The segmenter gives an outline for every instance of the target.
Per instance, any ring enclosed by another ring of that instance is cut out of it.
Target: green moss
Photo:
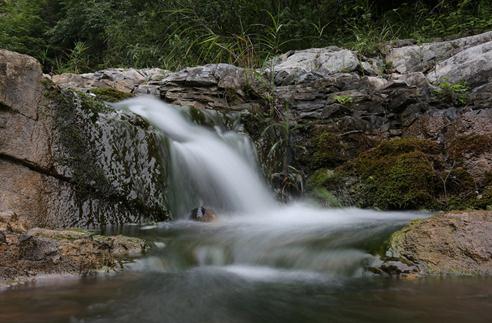
[[[117,102],[134,96],[132,94],[119,91],[112,88],[94,88],[90,90],[90,92],[96,95],[99,100],[110,102]]]
[[[437,204],[436,196],[438,196],[440,182],[435,170],[435,159],[434,154],[437,148],[432,142],[415,138],[404,138],[383,142],[376,148],[362,154],[357,158],[338,170],[343,176],[352,176],[358,179],[352,188],[356,204],[361,207],[367,207],[383,209],[411,209],[434,208]]]
[[[334,167],[339,165],[346,160],[345,159],[342,154],[345,148],[339,137],[334,133],[325,130],[320,132],[316,133],[313,139],[314,147],[314,151],[312,157],[312,161],[315,167]]]
[[[80,106],[84,111],[89,112],[90,112],[97,115],[97,114],[111,111],[111,108],[98,98],[96,98],[87,94],[86,94],[78,92],[76,93],[80,101]]]
[[[340,104],[343,105],[347,106],[353,103],[353,98],[351,96],[343,95],[336,95],[334,98],[335,101]]]
[[[335,174],[333,170],[327,169],[319,169],[307,179],[306,184],[308,190],[314,189],[321,186],[325,185],[328,180]]]
[[[468,156],[478,156],[487,151],[492,151],[492,135],[488,134],[484,135],[473,134],[473,135],[462,136],[455,139],[451,144],[449,150],[450,156],[455,159],[461,159]]]
[[[322,204],[322,206],[329,207],[341,207],[343,206],[341,202],[339,200],[333,193],[328,191],[326,188],[322,187],[317,187],[310,191],[308,195],[314,199]]]
[[[189,109],[189,113],[191,120],[197,124],[202,125],[207,125],[207,119],[204,113],[199,109],[192,107]]]

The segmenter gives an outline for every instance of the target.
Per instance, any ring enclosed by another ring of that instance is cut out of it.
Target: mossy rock
[[[116,102],[124,100],[133,97],[133,95],[129,93],[119,91],[112,88],[94,88],[89,91],[92,93],[100,100],[108,102]]]
[[[486,134],[485,135],[479,134],[474,134],[472,135],[462,136],[455,139],[451,144],[449,149],[449,153],[452,158],[456,159],[460,159],[466,156],[478,156],[484,153],[492,150],[492,134]]]
[[[315,134],[313,140],[314,147],[314,151],[312,155],[312,160],[313,164],[317,167],[334,167],[342,163],[347,160],[342,153],[347,147],[344,146],[337,134],[327,130],[321,131],[318,130]]]
[[[308,196],[312,198],[316,201],[318,202],[324,207],[340,208],[340,207],[344,206],[342,202],[339,200],[335,194],[327,190],[326,188],[322,187],[316,187],[315,189],[311,190]]]
[[[334,189],[338,186],[345,186],[355,204],[360,207],[374,208],[388,210],[438,208],[438,198],[442,185],[435,169],[439,167],[439,150],[436,144],[430,141],[414,138],[402,138],[383,142],[375,148],[361,154],[355,159],[338,168],[330,180],[324,184]]]

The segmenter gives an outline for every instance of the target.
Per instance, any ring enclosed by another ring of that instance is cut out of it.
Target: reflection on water
[[[407,281],[370,276],[364,269],[374,258],[374,250],[391,232],[416,215],[352,210],[324,211],[323,217],[314,209],[301,220],[291,217],[285,209],[284,218],[275,220],[265,213],[260,217],[238,217],[225,219],[213,224],[198,224],[185,221],[140,229],[134,227],[124,232],[145,237],[157,245],[150,255],[130,265],[126,273],[110,276],[68,281],[15,289],[0,294],[0,322],[132,322],[201,323],[205,322],[243,323],[392,322],[492,322],[492,280],[468,279],[434,279]]]
[[[194,269],[179,273],[126,274],[107,279],[89,279],[76,283],[40,288],[23,288],[0,294],[0,322],[180,322],[226,322],[230,323],[249,322],[290,322],[295,323],[312,322],[492,322],[492,281],[467,279],[445,280],[401,281],[377,278],[370,279],[360,278],[342,281],[314,276],[288,275],[281,279],[271,273],[256,273],[243,269],[224,269],[211,267]]]

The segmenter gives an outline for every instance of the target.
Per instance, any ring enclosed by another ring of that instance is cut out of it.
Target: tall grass
[[[43,61],[47,70],[54,68],[60,71],[87,71],[110,66],[157,67],[176,69],[186,66],[222,62],[251,67],[260,66],[271,57],[288,50],[335,45],[351,48],[367,55],[377,54],[381,43],[398,38],[412,38],[421,43],[439,37],[458,36],[492,29],[492,0],[463,0],[399,1],[367,0],[213,0],[206,1],[192,0],[5,0],[0,2],[0,47],[27,53]]]

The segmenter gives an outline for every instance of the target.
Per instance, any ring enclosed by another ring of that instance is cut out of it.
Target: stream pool
[[[182,221],[147,227],[128,227],[118,230],[107,230],[108,233],[122,232],[128,235],[144,237],[155,247],[144,257],[127,265],[123,273],[76,279],[48,279],[0,293],[0,322],[90,322],[249,323],[402,322],[492,322],[492,280],[464,278],[401,280],[373,275],[364,269],[378,261],[375,252],[389,234],[419,214],[387,213],[350,209],[333,211],[312,210],[300,218],[294,216],[303,206],[292,206],[280,212],[283,216],[265,214],[260,217],[233,217],[221,219],[216,223],[204,224]]]

